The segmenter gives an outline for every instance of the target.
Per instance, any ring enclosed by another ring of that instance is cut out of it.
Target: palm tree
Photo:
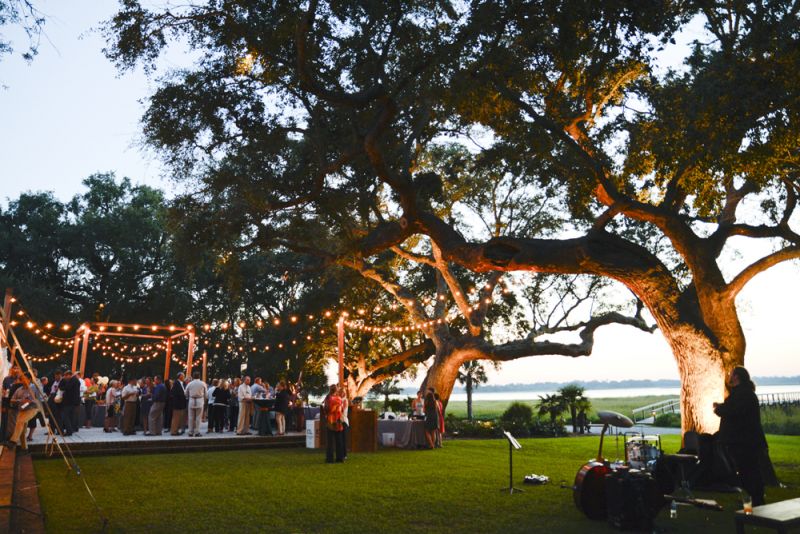
[[[457,378],[459,382],[465,386],[467,398],[467,414],[468,420],[473,421],[472,398],[473,391],[481,384],[485,384],[488,380],[485,368],[478,360],[471,360],[466,362],[460,367]]]
[[[377,396],[384,396],[384,411],[389,411],[390,396],[392,395],[401,393],[401,389],[397,385],[399,381],[397,378],[391,378],[372,386],[371,392]]]
[[[578,401],[584,398],[583,396],[585,389],[577,384],[569,384],[559,389],[558,392],[565,402],[570,411],[573,429],[573,433],[577,433],[577,405]]]
[[[539,396],[538,412],[538,416],[549,415],[551,423],[555,423],[557,418],[566,408],[566,404],[564,398],[558,394],[548,394],[543,396]]]

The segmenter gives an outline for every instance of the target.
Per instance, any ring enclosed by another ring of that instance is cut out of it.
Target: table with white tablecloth
[[[378,420],[378,440],[380,445],[385,446],[390,446],[387,439],[385,444],[385,435],[394,435],[394,447],[409,449],[427,448],[427,443],[425,433],[424,421],[420,420]]]

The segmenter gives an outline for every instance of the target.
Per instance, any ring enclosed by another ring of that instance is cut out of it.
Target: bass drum
[[[610,467],[601,462],[591,461],[583,466],[577,473],[573,487],[573,495],[575,504],[588,518],[598,520],[607,518],[607,508],[605,484],[605,478],[606,474],[611,473]]]

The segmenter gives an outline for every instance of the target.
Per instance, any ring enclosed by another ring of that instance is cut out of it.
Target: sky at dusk
[[[102,53],[102,36],[91,29],[114,13],[116,2],[77,0],[69,1],[41,1],[36,4],[48,18],[38,57],[29,65],[16,56],[4,56],[0,61],[0,99],[0,202],[4,205],[24,191],[52,190],[63,201],[82,191],[81,181],[92,173],[114,171],[119,176],[170,191],[180,186],[161,179],[162,169],[156,159],[139,148],[139,120],[144,108],[140,101],[156,87],[141,71],[120,75]],[[594,354],[587,358],[570,359],[560,356],[530,358],[504,364],[500,372],[491,372],[491,383],[555,381],[677,378],[677,369],[667,344],[659,333],[648,334],[623,326],[609,326],[597,331]],[[800,331],[797,308],[800,297],[800,268],[795,264],[783,264],[755,278],[739,297],[740,315],[748,340],[746,364],[755,376],[800,375]],[[10,30],[5,35],[14,38],[19,50],[25,49],[24,37]],[[176,66],[180,59],[171,55],[164,65]]]

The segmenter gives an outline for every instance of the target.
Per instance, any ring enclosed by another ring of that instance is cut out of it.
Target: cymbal
[[[624,415],[611,411],[598,411],[598,417],[602,423],[617,427],[628,428],[633,427],[634,425],[633,421]]]

